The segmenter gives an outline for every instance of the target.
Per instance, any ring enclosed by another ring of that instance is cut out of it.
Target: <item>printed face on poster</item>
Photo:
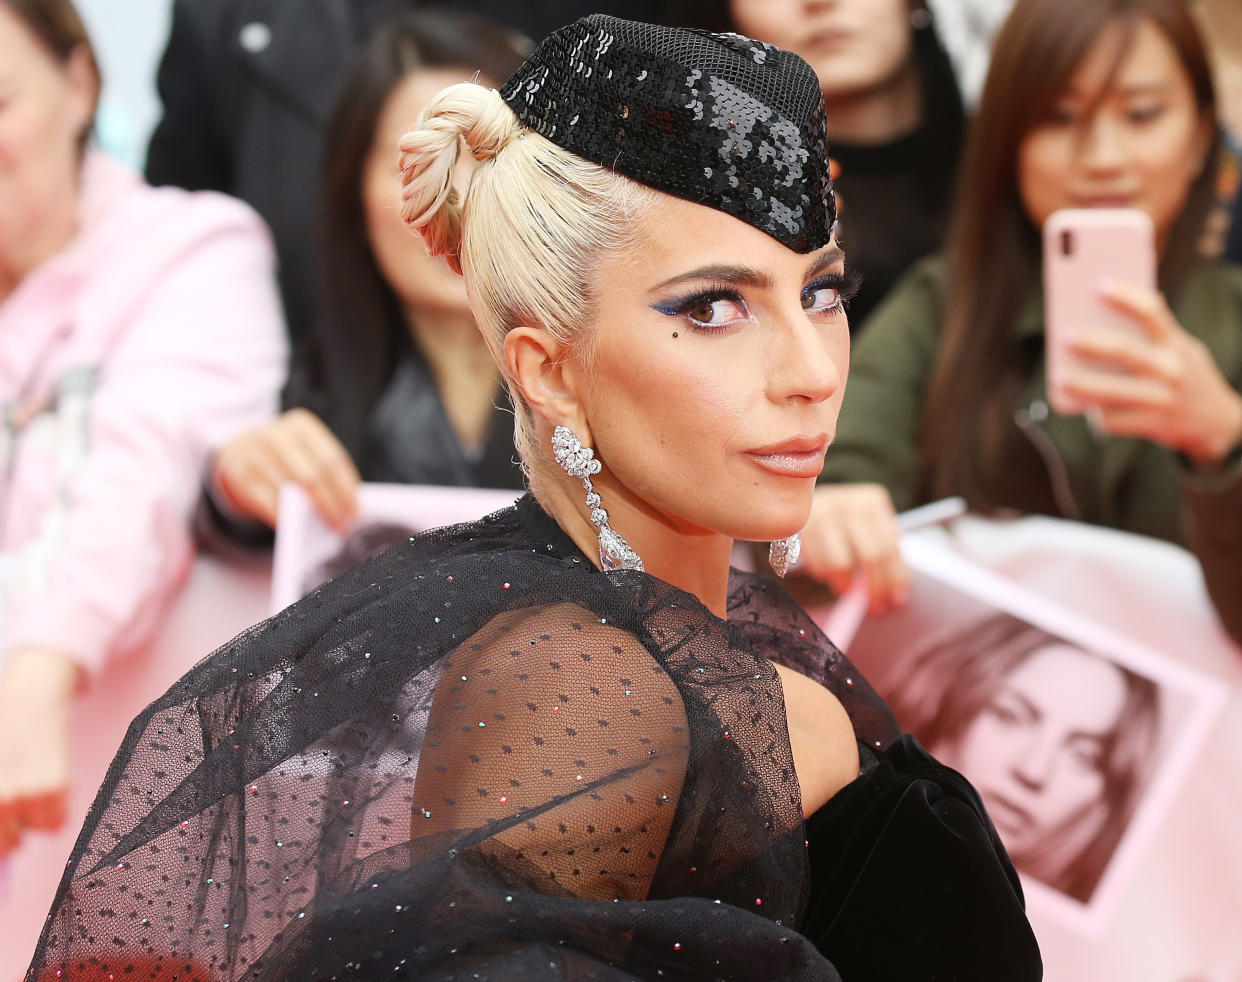
[[[1024,881],[1028,902],[1090,936],[1102,930],[1202,743],[1225,695],[1222,685],[1164,653],[1151,650],[957,556],[944,545],[907,536],[902,548],[914,579],[909,607],[898,613],[863,620],[853,636],[838,612],[836,641],[893,708],[903,729],[913,733],[936,758],[964,774],[975,786]]]

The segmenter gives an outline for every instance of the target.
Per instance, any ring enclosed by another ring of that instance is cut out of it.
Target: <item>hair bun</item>
[[[482,162],[493,158],[522,133],[524,128],[513,112],[494,89],[486,89],[487,96],[480,106],[478,115],[473,124],[463,132],[463,138],[475,159]]]
[[[491,160],[524,129],[497,91],[474,83],[459,83],[443,90],[425,108],[415,126],[403,136],[399,144],[402,182],[402,217],[408,226],[422,234],[431,255],[444,257],[455,270],[461,272],[458,257],[461,240],[461,202],[453,181],[463,141],[476,161]]]

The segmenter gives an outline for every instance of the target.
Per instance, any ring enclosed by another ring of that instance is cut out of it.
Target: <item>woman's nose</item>
[[[1023,753],[1016,759],[1012,768],[1013,776],[1023,787],[1032,791],[1041,790],[1049,783],[1056,765],[1057,751],[1056,741],[1036,737],[1028,743]]]
[[[771,392],[775,402],[798,400],[813,404],[824,402],[837,393],[844,381],[844,366],[837,362],[847,356],[849,343],[844,317],[840,326],[828,327],[812,324],[804,313],[800,311],[775,333],[779,340],[774,340],[772,350],[773,367]],[[829,332],[840,330],[844,336],[834,343]],[[833,348],[840,348],[835,358]]]
[[[1099,111],[1087,122],[1082,135],[1078,156],[1080,164],[1091,172],[1105,172],[1118,170],[1124,166],[1128,158],[1129,150],[1125,135],[1119,123],[1107,111]]]

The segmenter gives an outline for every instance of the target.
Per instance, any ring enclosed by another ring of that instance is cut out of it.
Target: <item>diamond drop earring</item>
[[[800,532],[786,538],[771,541],[769,551],[769,562],[773,570],[779,578],[784,578],[791,569],[795,567],[799,560],[801,548],[801,541]]]
[[[601,566],[605,571],[626,570],[644,571],[643,562],[622,536],[610,527],[607,512],[602,507],[602,499],[593,487],[591,476],[600,472],[602,468],[600,461],[595,459],[593,449],[584,446],[574,433],[565,425],[556,425],[552,438],[552,445],[556,461],[569,476],[581,479],[587,493],[586,500],[592,523],[597,527]]]

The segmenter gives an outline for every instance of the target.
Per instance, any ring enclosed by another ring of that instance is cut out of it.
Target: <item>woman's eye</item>
[[[1076,767],[1081,771],[1090,772],[1098,772],[1103,770],[1103,762],[1099,753],[1079,749],[1072,752],[1071,759]]]
[[[680,319],[687,323],[696,331],[716,332],[724,330],[735,324],[751,319],[751,314],[742,296],[730,288],[722,287],[702,291],[681,299],[651,305],[654,309],[668,317]]]
[[[728,298],[720,298],[712,300],[701,300],[685,311],[686,316],[697,325],[705,327],[722,327],[748,318],[748,313],[743,304],[739,301]]]
[[[1025,724],[1027,721],[1024,714],[1004,702],[995,702],[986,707],[986,712],[990,713],[999,723],[1011,727]]]
[[[829,311],[843,308],[843,299],[841,291],[832,287],[822,286],[815,288],[809,289],[802,294],[801,303],[803,309],[809,311]]]
[[[1162,116],[1165,110],[1163,106],[1156,105],[1146,106],[1134,107],[1129,110],[1127,114],[1128,118],[1132,123],[1141,124],[1152,122]]]
[[[1104,763],[1104,751],[1098,740],[1075,741],[1070,745],[1071,758],[1080,769],[1090,771],[1098,771],[1103,769]]]

